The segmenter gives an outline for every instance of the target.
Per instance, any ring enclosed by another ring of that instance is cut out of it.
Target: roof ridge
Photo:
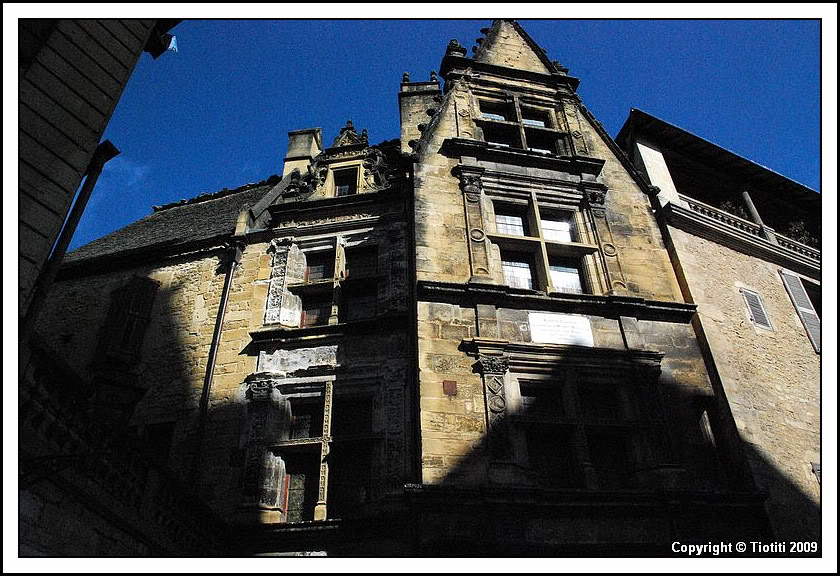
[[[223,188],[217,192],[207,193],[201,193],[196,196],[161,205],[152,205],[153,213],[161,212],[175,207],[198,203],[216,199],[248,190],[263,186],[274,185],[282,179],[276,173],[263,180],[255,183],[248,183],[233,189]]]

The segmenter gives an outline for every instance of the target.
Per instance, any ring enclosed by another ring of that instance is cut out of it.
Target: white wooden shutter
[[[762,302],[759,294],[745,289],[740,289],[741,292],[745,300],[751,319],[756,326],[766,329],[773,330],[773,328]]]
[[[809,298],[799,277],[784,271],[780,271],[784,284],[802,322],[805,329],[817,353],[820,353],[821,347],[821,321]]]

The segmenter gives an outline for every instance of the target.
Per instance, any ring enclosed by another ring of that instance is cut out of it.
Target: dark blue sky
[[[456,38],[469,50],[490,21],[219,21],[184,21],[174,28],[179,52],[167,52],[156,61],[144,53],[104,134],[123,152],[106,165],[70,247],[76,247],[149,214],[152,206],[257,181],[281,172],[288,131],[315,126],[323,127],[325,141],[330,141],[349,117],[359,130],[367,127],[372,143],[399,137],[398,87],[404,70],[415,80],[426,80],[432,68],[437,70],[449,39]],[[582,81],[579,90],[585,104],[615,137],[632,107],[644,110],[815,189],[820,191],[820,26],[818,21],[519,21],[541,46]]]

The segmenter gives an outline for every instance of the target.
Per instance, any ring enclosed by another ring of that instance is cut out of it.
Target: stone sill
[[[393,330],[400,330],[399,326],[394,322],[409,319],[407,312],[391,312],[368,319],[337,323],[333,325],[323,325],[301,328],[278,325],[267,325],[249,332],[253,342],[269,342],[273,341],[290,342],[302,341],[313,338],[326,338],[336,336],[354,335],[354,334],[380,331],[384,328],[389,328]],[[411,327],[406,324],[403,329],[407,330]]]
[[[510,308],[525,310],[576,313],[602,317],[615,318],[622,316],[633,317],[637,319],[686,323],[690,322],[696,310],[696,304],[650,300],[632,296],[553,293],[549,295],[539,291],[513,288],[507,286],[474,282],[461,284],[427,281],[418,281],[418,300],[468,305],[483,304],[494,305],[498,308]]]

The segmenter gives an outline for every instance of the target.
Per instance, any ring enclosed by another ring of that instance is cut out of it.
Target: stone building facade
[[[292,131],[281,177],[156,208],[154,214],[69,254],[38,325],[39,341],[62,363],[36,375],[45,395],[55,394],[52,373],[72,374],[75,384],[64,401],[80,421],[98,424],[114,462],[136,453],[136,468],[165,471],[169,496],[159,498],[149,475],[122,473],[136,503],[130,512],[84,500],[83,509],[117,518],[131,554],[530,555],[667,555],[671,542],[770,538],[765,492],[739,434],[750,421],[721,386],[705,337],[697,331],[698,302],[685,291],[685,273],[674,266],[671,229],[663,224],[652,181],[609,136],[576,94],[579,80],[546,54],[515,21],[498,20],[485,31],[472,57],[454,40],[430,81],[412,82],[407,73],[399,87],[400,139],[374,145],[349,122],[327,146],[319,129]],[[35,524],[27,534],[30,553],[63,553]],[[22,499],[42,506],[57,481],[46,479],[23,490]],[[54,473],[76,486],[91,472],[74,463]],[[179,492],[197,501],[196,506],[167,506]],[[780,447],[794,437],[777,435],[769,444]],[[30,416],[20,425],[45,430]],[[59,447],[72,458],[75,443]]]

